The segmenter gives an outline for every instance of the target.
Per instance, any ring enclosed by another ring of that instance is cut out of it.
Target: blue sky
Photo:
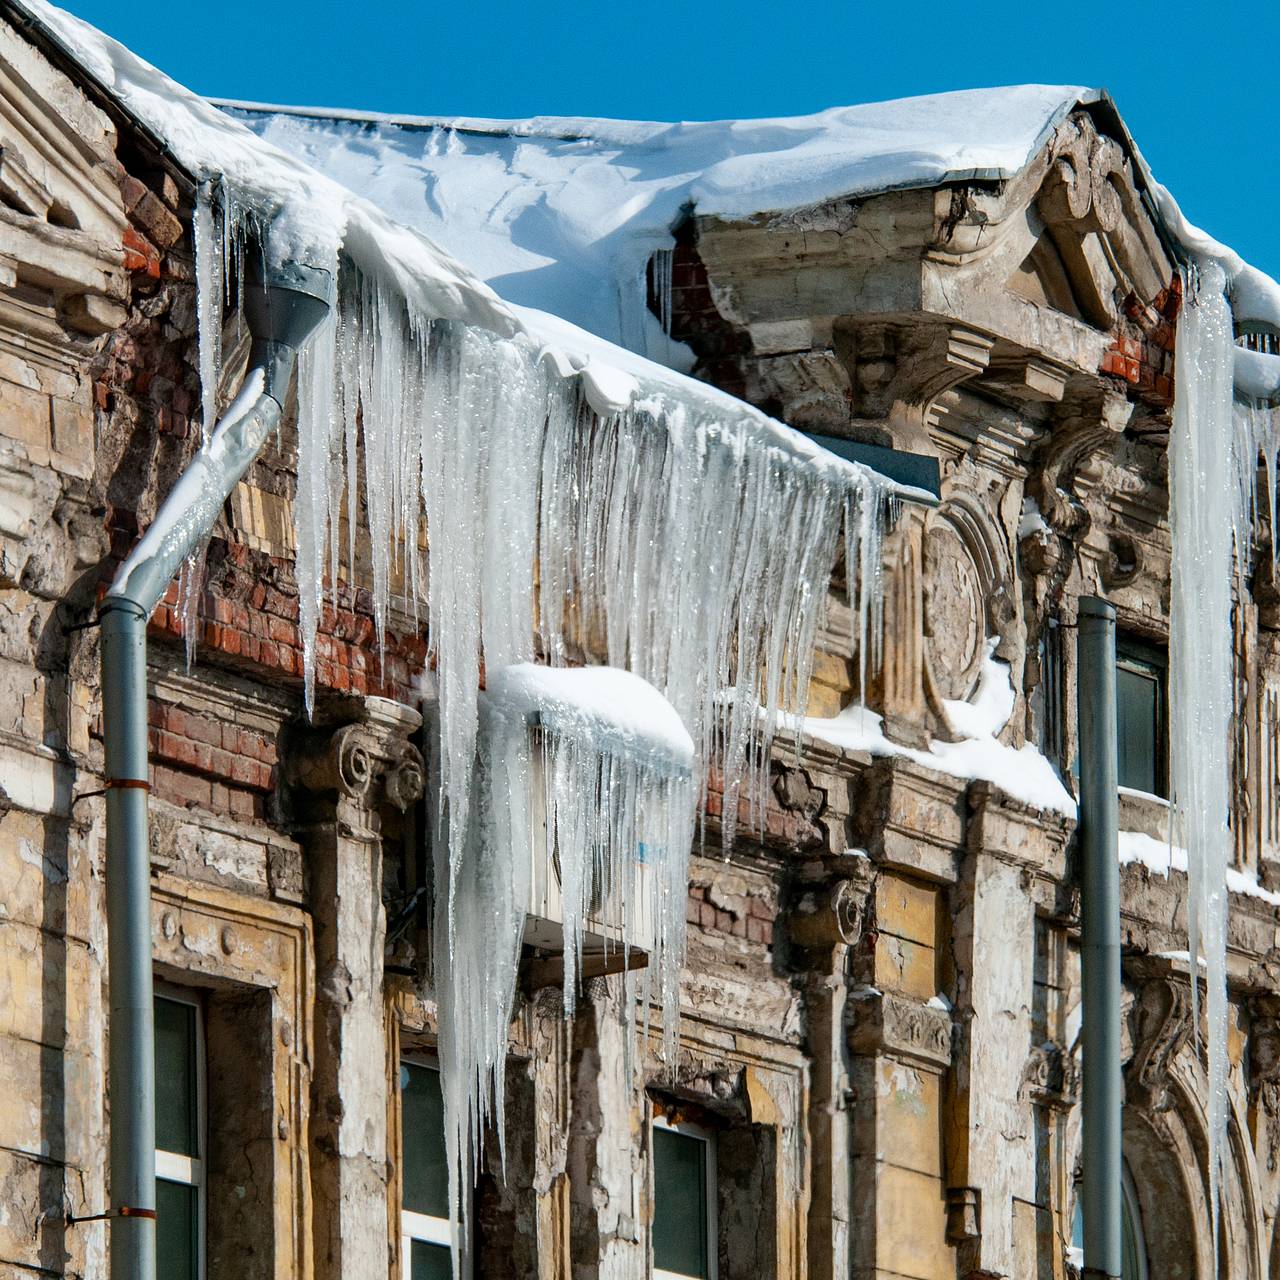
[[[198,92],[216,96],[430,115],[584,115],[669,120],[802,114],[829,106],[944,90],[1027,82],[1087,84],[1109,88],[1157,177],[1171,187],[1188,217],[1272,274],[1280,277],[1280,239],[1273,227],[1280,202],[1280,114],[1273,91],[1280,38],[1280,4],[1265,0],[1230,5],[998,0],[979,5],[757,0],[638,0],[627,4],[554,0],[489,0],[483,5],[334,0],[63,0],[70,8]]]

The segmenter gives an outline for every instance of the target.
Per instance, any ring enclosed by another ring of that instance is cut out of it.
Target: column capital
[[[421,752],[409,739],[423,724],[419,711],[390,699],[369,696],[319,700],[312,723],[296,730],[285,758],[284,780],[298,791],[319,795],[334,794],[369,809],[386,802],[403,812],[420,798],[424,791],[425,768]]]

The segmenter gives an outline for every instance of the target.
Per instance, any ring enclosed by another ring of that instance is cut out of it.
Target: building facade
[[[575,1018],[564,1019],[554,959],[524,965],[506,1074],[505,1161],[492,1140],[468,1206],[473,1274],[587,1280],[655,1274],[829,1280],[1063,1280],[1071,1274],[1079,1152],[1079,876],[1071,817],[1077,600],[1105,594],[1120,616],[1127,1275],[1205,1280],[1214,1273],[1204,1047],[1192,1024],[1185,872],[1152,870],[1168,837],[1167,643],[1170,565],[1166,456],[1180,287],[1174,256],[1149,208],[1124,126],[1105,99],[1069,114],[1015,180],[967,180],[734,220],[691,214],[676,230],[667,327],[695,353],[697,375],[800,429],[937,460],[941,502],[903,507],[884,544],[884,651],[859,690],[856,625],[838,572],[814,668],[808,716],[828,724],[860,697],[882,718],[883,739],[853,746],[818,730],[776,744],[767,814],[721,854],[722,796],[713,783],[690,873],[678,1061],[661,1063],[656,1025],[631,1074],[619,975],[587,973]],[[150,623],[151,832],[162,1275],[319,1280],[448,1275],[450,1232],[427,941],[423,715],[415,679],[427,660],[425,637],[406,615],[378,652],[361,540],[319,628],[316,716],[305,716],[293,522],[297,446],[289,419],[236,488],[215,528],[190,624],[199,652],[188,667],[177,583]],[[0,960],[0,1275],[107,1276],[107,1019],[102,731],[95,602],[195,448],[200,398],[193,254],[194,178],[21,8],[4,5],[0,33]],[[1280,1275],[1280,897],[1280,601],[1264,519],[1253,561],[1237,578],[1229,1131],[1218,1250],[1230,1280]],[[996,779],[954,761],[985,678],[1007,668],[1012,696]],[[1016,772],[1048,761],[1067,802],[1019,800]],[[223,404],[243,377],[247,342],[227,312]]]

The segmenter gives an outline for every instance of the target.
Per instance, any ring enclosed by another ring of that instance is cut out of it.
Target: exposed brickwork
[[[823,843],[823,831],[809,812],[783,807],[772,787],[768,792],[763,829],[759,829],[758,818],[752,814],[745,788],[739,793],[737,807],[737,826],[742,835],[761,839],[766,845],[794,849],[811,849]],[[723,779],[713,770],[708,781],[705,809],[709,831],[718,833],[724,811]]]
[[[750,338],[725,320],[717,308],[710,286],[708,272],[698,252],[693,221],[686,221],[675,233],[676,243],[673,252],[671,291],[671,335],[676,341],[687,343],[697,355],[696,376],[738,396],[745,396],[746,384],[741,358],[750,354]],[[661,310],[653,259],[648,266],[648,305],[653,314],[660,317]]]
[[[131,273],[132,301],[125,326],[113,332],[91,365],[95,403],[108,446],[113,435],[120,450],[138,452],[149,446],[148,430],[182,443],[191,433],[190,417],[200,403],[200,388],[195,353],[196,315],[193,262],[189,239],[183,234],[192,214],[171,176],[140,166],[133,173],[121,167],[117,176],[130,224],[123,236],[124,264]],[[116,473],[105,486],[112,506],[117,508],[144,495],[128,489],[143,477]],[[186,446],[175,444],[160,448],[150,460],[151,479],[177,464]],[[108,521],[129,528],[129,514]]]
[[[217,539],[210,545],[205,586],[196,612],[200,661],[233,667],[245,675],[288,682],[300,691],[303,671],[297,592],[289,562]],[[219,723],[153,699],[150,708],[153,787],[165,799],[244,817],[263,817],[266,800],[276,784],[277,743],[239,725]],[[415,698],[411,682],[427,661],[425,637],[388,634],[385,654],[379,656],[370,594],[339,585],[337,609],[325,604],[316,643],[316,685],[317,691],[380,695],[409,703]],[[153,642],[183,642],[178,583],[174,582],[155,611],[148,630]],[[113,532],[118,556],[132,543],[133,537],[117,527]],[[103,573],[103,589],[114,571],[115,557]]]
[[[774,922],[777,914],[775,906],[760,897],[745,897],[741,910],[729,909],[712,901],[716,895],[713,886],[693,884],[690,888],[686,905],[686,919],[689,924],[708,932],[717,932],[768,946],[772,946]]]
[[[1104,355],[1099,371],[1121,380],[1136,391],[1138,397],[1158,409],[1169,409],[1173,401],[1174,348],[1177,318],[1182,298],[1181,280],[1176,275],[1170,285],[1159,293],[1149,306],[1131,293],[1124,303],[1124,319],[1118,328],[1113,345]]]

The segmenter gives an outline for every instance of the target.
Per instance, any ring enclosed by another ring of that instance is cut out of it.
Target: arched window
[[[1136,1192],[1127,1167],[1122,1171],[1122,1280],[1148,1280],[1146,1250]],[[1082,1258],[1083,1244],[1083,1212],[1077,1183],[1072,1224],[1072,1250],[1077,1261]]]

